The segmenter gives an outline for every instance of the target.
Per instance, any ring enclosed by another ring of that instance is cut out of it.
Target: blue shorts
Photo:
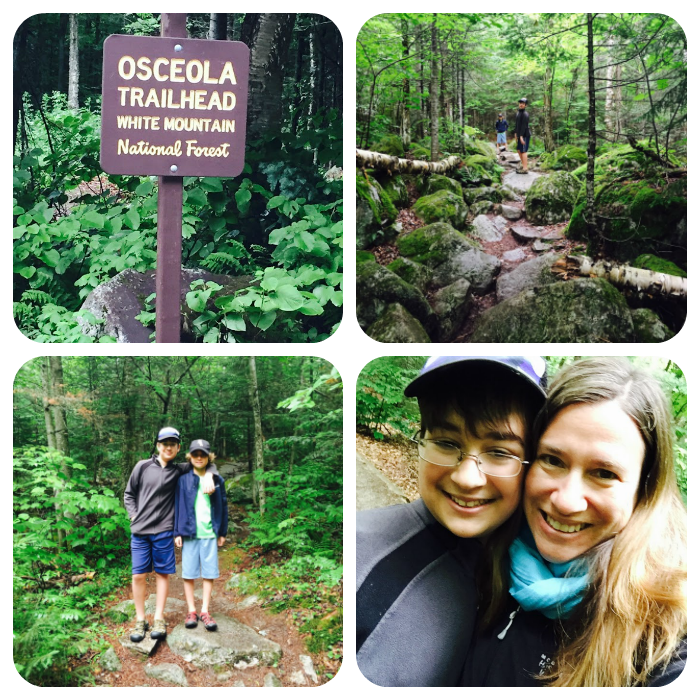
[[[215,579],[219,577],[218,556],[217,538],[183,538],[182,557],[182,578],[190,580],[199,578],[208,579]]]
[[[497,144],[505,144],[507,143],[506,136],[506,132],[500,132],[498,133],[497,134]]]
[[[153,535],[131,535],[132,574],[149,573],[154,570],[160,574],[175,574],[176,568],[173,535],[171,530]]]
[[[527,153],[529,148],[530,138],[530,136],[525,136],[527,137],[523,137],[525,142],[523,145],[520,141],[520,138],[518,138],[517,147],[517,151],[523,153]]]

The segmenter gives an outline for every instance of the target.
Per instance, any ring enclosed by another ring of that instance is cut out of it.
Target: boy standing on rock
[[[223,546],[228,528],[228,512],[224,481],[218,474],[214,476],[215,490],[210,496],[205,493],[203,487],[206,468],[213,463],[214,455],[207,440],[198,439],[191,443],[187,457],[193,466],[193,471],[183,474],[178,480],[175,498],[175,545],[182,548],[182,574],[185,596],[188,606],[188,613],[185,623],[186,628],[195,628],[200,618],[207,631],[216,631],[217,625],[208,611],[214,581],[219,575],[217,547]],[[197,616],[194,595],[194,581],[202,575],[203,585],[201,614]]]
[[[529,127],[529,114],[526,110],[528,99],[523,97],[519,100],[516,118],[515,132],[517,151],[521,161],[521,166],[517,172],[523,174],[528,174],[528,158],[527,154],[529,147],[531,133]]]
[[[169,575],[176,573],[173,533],[175,513],[175,492],[180,475],[192,469],[191,463],[174,463],[180,448],[180,434],[174,427],[165,427],[159,431],[156,441],[156,453],[149,459],[140,461],[133,469],[124,493],[124,503],[131,522],[132,585],[137,621],[130,635],[131,642],[138,643],[143,640],[149,625],[145,618],[146,575],[152,571],[156,572],[156,608],[151,639],[163,639],[166,635],[166,625],[164,619],[164,610],[169,588]],[[207,468],[203,487],[206,494],[215,491],[212,475],[219,475],[214,464]]]

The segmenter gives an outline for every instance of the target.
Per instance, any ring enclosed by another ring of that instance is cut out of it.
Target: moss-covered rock
[[[363,249],[375,242],[382,242],[384,235],[382,229],[395,221],[398,213],[396,208],[390,198],[375,178],[363,172],[358,170],[356,177],[356,244],[358,249]]]
[[[462,197],[447,190],[441,190],[433,194],[424,196],[417,200],[413,207],[414,213],[427,224],[435,222],[446,222],[457,228],[464,228],[468,209]]]
[[[378,142],[371,150],[397,157],[404,158],[404,148],[400,137],[395,135],[387,135]]]
[[[674,276],[687,278],[687,272],[672,262],[657,256],[650,254],[644,254],[637,257],[632,263],[632,267],[639,268]]]
[[[634,309],[631,313],[637,342],[663,342],[673,337],[674,333],[661,321],[659,317],[653,310],[646,308]]]
[[[543,154],[539,161],[539,167],[543,170],[561,170],[572,171],[578,168],[587,161],[587,155],[585,150],[577,146],[566,144],[553,152]]]
[[[475,202],[482,201],[488,201],[494,203],[499,203],[502,201],[503,197],[502,193],[496,187],[480,187],[478,188],[470,188],[463,191],[465,200],[469,205],[473,205]]]
[[[574,342],[578,343],[621,342],[634,342],[636,338],[630,310],[623,295],[604,279],[584,278],[546,285],[525,291],[499,304],[485,312],[477,321],[471,342]]]
[[[493,202],[486,200],[481,200],[476,202],[470,207],[470,211],[473,216],[477,217],[480,215],[488,213],[494,206]]]
[[[496,157],[496,153],[495,146],[489,142],[478,140],[474,140],[472,141],[467,141],[465,145],[465,153],[473,155],[481,155],[486,157],[495,161]]]
[[[457,195],[461,198],[463,197],[461,184],[456,180],[444,175],[437,174],[433,174],[427,177],[423,191],[425,195],[433,194],[442,190],[447,190]]]
[[[600,216],[596,223],[605,240],[605,251],[607,255],[631,261],[643,253],[657,254],[663,251],[673,251],[667,256],[682,268],[686,267],[687,233],[686,221],[687,201],[687,181],[685,177],[669,178],[666,170],[644,154],[628,146],[617,145],[595,159],[595,209]],[[586,223],[584,219],[586,204],[584,187],[582,186],[567,232],[570,238],[586,239]],[[573,172],[585,176],[586,165]]]
[[[461,166],[455,173],[455,178],[464,184],[465,187],[491,186],[493,182],[493,176],[484,168],[480,165]]]
[[[433,307],[439,318],[440,326],[438,342],[451,342],[462,326],[468,313],[471,304],[470,283],[465,279],[459,279],[451,284],[437,291],[434,296]]]
[[[371,261],[372,262],[376,262],[375,254],[370,251],[361,250],[356,252],[356,265],[360,266],[359,265],[365,262]]]
[[[558,279],[551,268],[555,261],[561,256],[556,253],[546,253],[518,265],[515,269],[508,273],[500,275],[497,281],[497,298],[499,302],[513,297],[526,290],[541,286],[555,283]]]
[[[431,342],[430,338],[420,322],[400,304],[392,303],[385,309],[381,315],[366,331],[369,336],[378,342],[395,343],[426,343]]]
[[[404,257],[400,257],[390,263],[387,267],[391,271],[405,281],[414,286],[424,294],[431,279],[431,272],[429,268],[419,263]]]
[[[245,473],[236,476],[225,481],[225,489],[229,503],[248,503],[253,501],[253,478],[251,474]]]
[[[386,171],[375,172],[376,179],[394,206],[398,208],[407,206],[409,202],[409,196],[407,187],[402,176],[397,174],[395,175],[389,175]]]
[[[538,225],[552,224],[566,221],[572,214],[581,185],[579,180],[567,172],[560,172],[540,177],[535,180],[528,191],[525,200],[525,209],[528,220],[532,223]]]

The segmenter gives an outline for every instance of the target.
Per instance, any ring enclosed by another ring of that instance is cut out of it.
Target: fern
[[[229,241],[227,250],[211,254],[201,262],[201,265],[207,269],[217,274],[228,274],[238,272],[247,272],[251,262],[251,257],[249,253],[242,244],[236,241]]]

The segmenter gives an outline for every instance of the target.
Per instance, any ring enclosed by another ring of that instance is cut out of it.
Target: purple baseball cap
[[[517,381],[524,382],[529,386],[536,389],[543,403],[546,396],[546,362],[543,357],[537,356],[435,356],[428,359],[417,377],[405,388],[404,393],[406,397],[418,397],[425,393],[435,381],[448,371],[458,366],[477,372],[484,371],[499,371],[511,373],[512,377]]]

